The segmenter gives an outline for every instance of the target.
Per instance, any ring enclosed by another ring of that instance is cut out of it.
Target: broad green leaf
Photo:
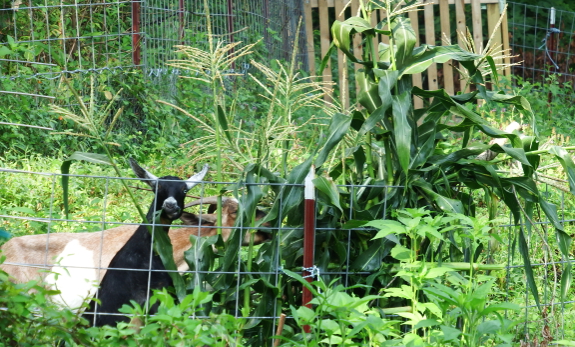
[[[398,244],[393,247],[391,251],[391,256],[395,259],[399,260],[400,261],[409,261],[410,259],[411,254],[411,250],[403,246]]]
[[[488,125],[487,121],[483,119],[480,115],[469,109],[463,105],[456,103],[455,106],[450,108],[450,112],[455,115],[464,118],[466,118],[473,122],[477,125],[484,125],[488,126]]]
[[[68,198],[69,192],[68,188],[69,184],[69,178],[68,174],[73,160],[81,160],[97,164],[111,165],[109,158],[105,155],[90,153],[78,152],[74,152],[71,156],[64,160],[61,166],[61,171],[63,175],[61,179],[61,182],[63,190],[63,200],[64,208],[66,219],[69,219],[69,205]]]
[[[361,69],[356,72],[356,80],[359,86],[358,101],[362,106],[366,108],[369,113],[373,112],[382,105],[378,92],[378,83],[374,79],[373,74],[369,73],[362,69]]]
[[[500,92],[496,92],[488,91],[487,93],[489,97],[492,101],[495,101],[516,106],[519,110],[532,111],[531,107],[528,101],[524,96],[504,94]]]
[[[514,148],[518,148],[523,149],[523,143],[518,135],[506,132],[502,130],[494,128],[486,124],[478,124],[477,129],[494,138],[507,138],[510,142]]]
[[[362,33],[368,37],[372,37],[376,34],[369,22],[362,18],[354,16],[349,18],[343,22],[337,20],[333,23],[331,28],[333,43],[353,62],[358,62],[357,58],[355,57],[351,48],[351,35],[355,33]]]
[[[398,71],[375,69],[373,71],[375,76],[379,78],[378,91],[379,99],[380,97],[379,103],[381,106],[374,110],[364,123],[358,134],[358,138],[362,136],[373,128],[376,124],[384,119],[387,111],[392,105],[392,90],[396,84],[398,75],[399,75]],[[370,96],[374,96],[371,93]]]
[[[378,233],[372,239],[376,239],[385,237],[390,234],[397,234],[395,235],[405,234],[406,230],[404,225],[394,220],[376,220],[368,222],[364,225],[374,227],[380,229]]]
[[[153,233],[153,245],[154,249],[158,254],[161,259],[165,269],[170,271],[168,273],[172,280],[178,299],[183,300],[186,296],[186,287],[183,278],[177,271],[177,267],[174,260],[173,253],[173,248],[168,233],[164,232],[163,227],[158,227],[148,226],[150,233]],[[160,216],[161,214],[161,210],[156,212],[154,217],[156,224],[161,224]]]
[[[458,213],[464,214],[464,210],[462,202],[459,200],[449,198],[442,195],[438,194],[428,182],[423,181],[423,178],[418,179],[411,184],[420,188],[427,194],[431,197],[431,198],[443,212]]]
[[[443,276],[445,273],[454,271],[453,269],[445,267],[435,267],[437,268],[432,268],[428,270],[424,277],[424,278],[431,279]]]
[[[495,320],[488,320],[481,322],[477,327],[477,332],[482,335],[491,334],[493,334],[497,332],[501,329],[501,324],[499,321]]]
[[[558,146],[554,146],[549,149],[549,153],[555,155],[556,159],[560,162],[563,168],[567,175],[567,179],[569,183],[570,190],[572,194],[575,194],[575,165],[570,154],[566,150]]]
[[[493,80],[494,87],[497,89],[499,88],[499,75],[497,71],[496,65],[493,58],[490,56],[486,56],[486,59],[490,67],[491,71],[491,76]]]
[[[425,328],[434,326],[439,325],[439,322],[437,320],[433,319],[427,319],[420,321],[416,324],[415,329]]]
[[[477,146],[471,146],[451,153],[447,155],[435,155],[429,158],[428,163],[437,165],[450,164],[458,161],[461,159],[467,158],[470,156],[476,156],[480,154],[491,147],[487,145],[479,145]]]
[[[441,46],[422,45],[415,50],[413,55],[408,58],[405,62],[401,71],[401,76],[408,74],[414,74],[424,72],[433,63],[444,63],[452,59],[457,61],[474,60],[480,58],[481,56],[463,50],[459,45]]]
[[[330,61],[332,52],[336,50],[337,50],[337,48],[334,43],[333,41],[332,41],[329,48],[324,57],[323,57],[321,62],[316,73],[317,77],[323,75],[323,72],[328,65],[329,61]]]
[[[350,35],[353,29],[353,27],[343,22],[336,20],[332,25],[331,29],[333,42],[348,58],[352,59],[353,63],[357,61],[351,50],[351,40]]]
[[[529,250],[525,235],[522,228],[519,228],[519,232],[518,236],[519,242],[519,251],[523,259],[525,275],[526,275],[529,288],[533,296],[538,308],[541,309],[540,304],[539,295],[537,286],[535,282],[534,275],[530,259]]]
[[[270,222],[279,217],[284,218],[303,202],[304,197],[303,194],[303,187],[301,186],[304,182],[305,177],[307,176],[312,165],[312,155],[307,160],[293,169],[288,175],[286,185],[283,186],[276,198],[271,210],[268,212],[267,216],[262,219],[261,223]]]
[[[561,280],[561,300],[564,302],[571,299],[569,295],[572,282],[573,273],[572,272],[572,266],[571,262],[567,262],[563,267],[562,269]]]
[[[432,154],[435,148],[436,134],[435,127],[435,123],[432,121],[427,121],[421,125],[418,129],[418,133],[417,146],[414,153],[413,158],[410,164],[410,169],[416,169],[421,165],[425,164]]]
[[[404,67],[406,61],[410,58],[416,42],[415,33],[408,18],[402,17],[395,17],[391,24],[392,33],[396,47],[395,57],[396,65],[396,70],[399,70]]]
[[[504,146],[500,148],[508,155],[514,159],[520,162],[522,165],[527,167],[531,167],[531,163],[526,156],[523,148],[515,148]]]
[[[0,57],[5,57],[3,56],[9,55],[13,53],[14,52],[7,47],[5,46],[0,46]]]
[[[392,96],[393,103],[392,105],[394,128],[394,137],[399,163],[404,172],[407,173],[411,159],[411,151],[412,129],[408,118],[412,101],[411,93],[405,92],[398,96]]]
[[[392,244],[385,240],[374,240],[365,251],[359,253],[359,256],[355,258],[353,262],[349,267],[355,271],[376,271],[382,266],[383,258],[389,254],[389,249],[387,245],[391,245]]]
[[[455,342],[459,342],[458,339],[459,335],[463,334],[460,330],[449,326],[443,325],[440,326],[440,327],[443,333],[443,339],[447,342],[451,341]]]
[[[352,118],[348,116],[340,113],[336,113],[332,118],[329,126],[326,140],[317,157],[314,163],[315,167],[317,168],[321,167],[333,149],[338,145],[341,140],[347,133],[349,129]]]
[[[220,129],[219,131],[220,131],[224,134],[230,144],[232,141],[228,126],[228,123],[225,112],[221,105],[217,105],[216,110],[216,115]]]
[[[214,263],[215,257],[213,250],[213,246],[216,242],[219,236],[215,235],[210,237],[201,237],[192,234],[190,237],[191,247],[184,252],[184,258],[189,267],[189,271],[194,271],[193,274],[194,279],[192,283],[195,288],[197,286],[203,290],[206,290],[203,287],[204,283],[202,271],[208,271],[211,269],[211,265]]]
[[[522,308],[518,305],[513,303],[505,302],[501,303],[491,304],[481,311],[482,316],[486,316],[491,313],[495,312],[508,310],[517,311],[521,309]]]
[[[336,207],[343,213],[343,210],[340,204],[340,197],[337,185],[334,182],[331,178],[318,177],[313,180],[314,186],[328,198],[330,204]]]

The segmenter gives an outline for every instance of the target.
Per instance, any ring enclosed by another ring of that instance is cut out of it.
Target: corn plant
[[[411,242],[419,247],[412,260],[420,261],[436,251],[442,259],[470,268],[486,245],[464,242],[444,247],[437,246],[438,239],[432,234],[417,239],[405,234],[374,239],[374,230],[364,228],[364,221],[395,218],[391,212],[400,209],[425,207],[433,214],[447,212],[473,217],[478,209],[476,192],[483,193],[492,212],[502,203],[510,210],[516,225],[510,238],[516,242],[524,263],[528,286],[535,300],[539,304],[539,295],[532,270],[527,235],[535,226],[535,218],[541,210],[555,228],[561,255],[567,260],[571,239],[564,231],[554,206],[539,192],[534,176],[542,156],[547,155],[559,161],[567,174],[571,189],[575,193],[575,166],[565,148],[555,147],[540,151],[537,137],[508,133],[489,123],[475,108],[479,100],[488,105],[511,105],[527,119],[534,118],[529,103],[524,97],[485,88],[488,81],[497,89],[497,69],[492,57],[467,51],[456,45],[442,46],[422,45],[416,48],[416,34],[404,14],[417,9],[416,5],[396,6],[389,1],[361,1],[359,15],[332,25],[333,49],[340,49],[350,61],[361,66],[355,76],[360,88],[357,98],[357,108],[349,114],[333,114],[324,144],[311,151],[306,159],[282,178],[258,164],[248,165],[244,171],[243,182],[288,183],[280,188],[275,187],[266,193],[275,201],[264,222],[283,230],[272,242],[261,247],[255,256],[257,270],[267,271],[281,265],[284,269],[301,270],[304,202],[302,185],[309,170],[315,168],[314,184],[318,193],[317,200],[315,264],[325,272],[346,272],[346,281],[369,284],[353,289],[359,296],[371,294],[374,288],[388,286],[394,276],[394,247],[400,242]],[[424,72],[432,63],[446,63],[450,60],[462,64],[471,92],[450,95],[444,90],[425,90],[411,85],[411,74]],[[269,274],[250,278],[258,283],[258,297],[273,298],[283,305],[301,305],[301,298],[292,288],[298,283],[289,277],[272,287]],[[244,218],[248,218],[256,203],[265,192],[252,185],[249,192],[239,196]],[[224,258],[229,259],[219,270],[237,268],[238,239],[229,243]],[[259,317],[265,312],[276,315],[269,300],[256,300],[252,311]],[[571,282],[570,264],[566,263],[562,272],[561,295],[565,297]],[[362,36],[362,56],[358,59],[350,46],[354,35]],[[511,175],[498,169],[512,161],[518,162],[522,170]],[[210,285],[228,283],[232,276],[213,273]],[[488,140],[505,139],[510,145],[480,143],[473,139],[479,134]],[[384,9],[387,17],[372,27],[371,14]],[[490,160],[479,160],[477,156],[489,150],[500,156]],[[389,45],[381,43],[376,47],[372,44],[380,34],[389,36]],[[423,98],[426,107],[413,109],[413,97]],[[341,156],[334,166],[329,159],[336,153]],[[322,277],[329,283],[337,277],[328,273]],[[373,272],[370,277],[354,273],[360,271]],[[485,73],[484,68],[492,69],[490,74]]]

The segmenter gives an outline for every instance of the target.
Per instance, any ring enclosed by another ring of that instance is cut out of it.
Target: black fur
[[[114,257],[111,262],[108,270],[101,282],[98,297],[101,303],[97,305],[92,301],[84,316],[92,325],[94,321],[94,312],[97,308],[95,326],[113,325],[121,321],[128,322],[129,318],[119,315],[110,315],[104,313],[112,313],[117,314],[119,309],[125,304],[129,304],[133,300],[143,306],[152,289],[159,289],[173,285],[171,278],[167,272],[157,271],[142,271],[133,271],[124,269],[161,270],[166,270],[159,256],[152,251],[152,236],[145,225],[140,225],[133,235]],[[173,176],[166,176],[159,179],[156,197],[147,214],[147,219],[151,222],[155,211],[163,209],[161,217],[162,223],[169,224],[174,220],[180,217],[184,204],[185,194],[190,186],[185,181]],[[131,164],[135,172],[142,180],[149,177],[144,177],[146,172],[137,165]],[[177,202],[177,206],[163,206],[165,200],[172,196]],[[154,232],[168,232],[169,227],[156,226]],[[155,182],[147,181],[149,185],[156,189]],[[150,287],[147,286],[150,275]],[[179,180],[177,181],[164,181],[167,180]],[[150,265],[150,254],[152,256]],[[151,313],[155,312],[153,307]]]

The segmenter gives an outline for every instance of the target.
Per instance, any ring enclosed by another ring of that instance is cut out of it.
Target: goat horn
[[[195,200],[185,205],[184,208],[186,208],[203,204],[213,205],[217,204],[217,196],[209,196],[211,197],[200,198],[202,199]],[[230,198],[225,197],[222,197],[222,203],[224,203]]]
[[[209,167],[208,164],[205,164],[200,172],[192,176],[188,179],[185,181],[187,185],[188,190],[192,189],[193,187],[202,181],[208,171]]]

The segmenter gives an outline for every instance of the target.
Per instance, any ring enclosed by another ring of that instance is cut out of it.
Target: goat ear
[[[205,164],[202,170],[198,173],[192,176],[187,180],[185,181],[187,185],[188,190],[189,190],[202,181],[204,177],[207,173],[209,167],[208,164]]]
[[[150,187],[155,188],[155,184],[157,183],[158,179],[159,178],[152,174],[151,173],[140,166],[133,158],[129,158],[129,163],[133,171],[138,178],[143,179],[141,180],[150,186]]]

